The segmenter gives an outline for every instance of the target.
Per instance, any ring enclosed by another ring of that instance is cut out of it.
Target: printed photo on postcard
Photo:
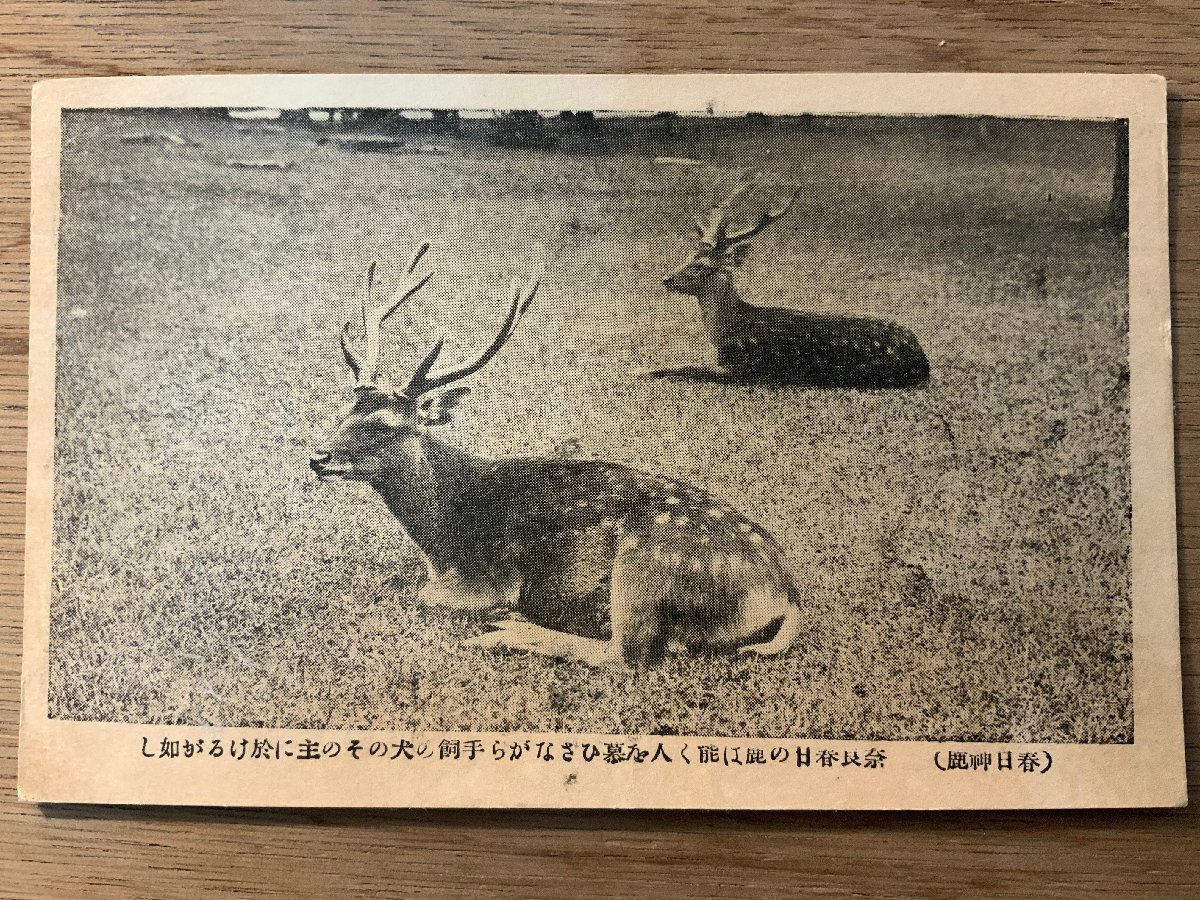
[[[1167,806],[1185,803],[1176,587],[1164,82],[1151,76],[816,75],[810,76],[263,76],[69,80],[39,85],[34,103],[29,496],[21,795],[33,801],[305,806],[844,808]]]

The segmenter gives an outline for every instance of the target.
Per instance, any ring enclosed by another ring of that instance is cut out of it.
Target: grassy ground
[[[856,123],[691,142],[623,143],[603,154],[569,155],[446,141],[447,155],[356,153],[299,133],[156,114],[72,113],[65,119],[58,367],[57,507],[50,680],[52,716],[80,719],[197,724],[926,739],[1116,742],[1132,740],[1125,248],[1101,226],[1111,180],[1111,143],[1102,125],[1052,123],[956,133],[931,125],[884,128]],[[375,496],[361,486],[315,483],[305,460],[349,395],[335,332],[357,301],[361,272],[374,256],[390,264],[427,236],[440,273],[394,326],[387,362],[402,369],[442,331],[453,348],[475,348],[502,312],[508,275],[529,273],[563,234],[571,235],[522,331],[484,374],[447,437],[487,455],[564,453],[615,460],[698,484],[754,516],[782,540],[810,597],[811,633],[780,659],[676,658],[637,676],[458,646],[480,624],[415,605],[420,572],[412,546]],[[795,211],[758,240],[738,278],[747,299],[821,311],[885,315],[916,331],[933,364],[929,389],[886,392],[771,389],[645,379],[636,370],[697,361],[705,352],[694,300],[666,294],[659,279],[687,254],[691,220],[741,164],[772,170],[802,188]],[[281,157],[294,163],[284,172],[227,168],[227,157]],[[198,145],[120,143],[121,133],[168,130]],[[655,154],[702,156],[708,165],[685,169],[655,164]]]

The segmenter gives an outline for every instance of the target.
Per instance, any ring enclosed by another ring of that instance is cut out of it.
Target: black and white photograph
[[[607,735],[675,755],[685,737],[779,745],[920,742],[971,751],[1135,745],[1147,735],[1135,698],[1135,527],[1139,527],[1130,385],[1170,383],[1169,349],[1138,355],[1131,330],[1131,209],[1137,211],[1129,114],[892,111],[704,101],[682,108],[536,103],[438,105],[398,90],[392,103],[293,89],[284,101],[62,104],[56,123],[49,457],[44,706],[47,723],[115,723],[153,737],[166,729],[467,735]],[[1146,219],[1165,243],[1165,206]]]

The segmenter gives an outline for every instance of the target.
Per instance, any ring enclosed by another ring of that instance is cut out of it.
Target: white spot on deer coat
[[[657,525],[666,525],[671,519],[671,514],[668,512],[662,512],[655,517],[654,522]]]

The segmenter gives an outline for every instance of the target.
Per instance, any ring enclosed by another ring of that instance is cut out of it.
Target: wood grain
[[[539,5],[500,0],[471,3],[233,2],[7,2],[0,10],[0,893],[5,896],[390,895],[556,897],[763,896],[813,891],[832,897],[900,897],[1116,895],[1180,897],[1200,893],[1200,849],[1194,812],[1073,812],[1038,814],[754,814],[245,812],[31,807],[14,802],[19,688],[27,313],[29,88],[47,77],[205,72],[562,71],[1045,71],[1158,72],[1170,80],[1172,219],[1185,693],[1190,773],[1196,779],[1200,572],[1200,250],[1196,200],[1200,179],[1200,65],[1200,2],[974,2],[963,0],[848,2],[717,4],[591,0]]]

